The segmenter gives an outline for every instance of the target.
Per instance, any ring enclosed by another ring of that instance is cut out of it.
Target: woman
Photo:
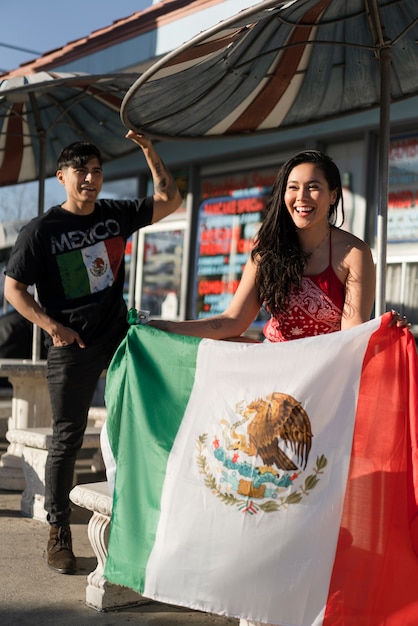
[[[218,339],[239,338],[254,321],[261,306],[267,309],[271,316],[263,331],[268,341],[282,341],[346,329],[369,320],[372,312],[375,288],[375,268],[370,248],[366,243],[336,225],[338,203],[342,200],[342,188],[339,170],[331,158],[315,150],[306,150],[292,157],[284,164],[279,172],[266,208],[266,216],[256,238],[254,247],[245,267],[239,286],[229,306],[222,314],[204,319],[176,322],[161,320],[150,321],[151,325],[173,333]],[[394,312],[393,322],[400,326],[408,325],[406,319]]]
[[[271,316],[264,329],[265,338],[270,341],[285,341],[297,338],[328,333],[350,328],[369,320],[373,309],[375,286],[375,268],[370,248],[365,242],[336,226],[337,208],[343,196],[339,170],[331,158],[315,150],[306,150],[296,155],[286,162],[279,172],[266,208],[266,216],[256,238],[254,247],[244,270],[240,284],[229,307],[221,314],[210,318],[184,322],[150,321],[151,325],[173,333],[220,339],[237,338],[251,325],[261,306],[265,306]],[[393,311],[393,323],[403,327],[408,324],[406,319]],[[240,626],[264,626],[259,623],[240,619]]]

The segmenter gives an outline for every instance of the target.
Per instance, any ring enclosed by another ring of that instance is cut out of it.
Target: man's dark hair
[[[102,157],[100,151],[95,145],[88,142],[74,142],[63,149],[59,155],[57,161],[57,170],[61,169],[64,167],[76,167],[85,166],[92,157],[96,157],[102,167]]]

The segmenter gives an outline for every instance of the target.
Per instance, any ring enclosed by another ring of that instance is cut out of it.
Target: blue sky
[[[93,31],[109,25],[116,20],[130,15],[152,5],[152,0],[118,0],[114,2],[103,2],[99,0],[65,0],[60,2],[56,0],[7,0],[7,8],[3,7],[0,23],[0,70],[9,71],[16,68],[21,64],[37,57],[41,53],[60,47],[71,41],[88,35]],[[13,46],[30,50],[35,53],[15,50],[7,46]]]
[[[40,54],[61,47],[71,41],[88,35],[93,31],[109,25],[116,20],[123,18],[152,5],[152,0],[118,0],[114,2],[105,2],[98,0],[66,0],[62,2],[55,0],[2,0],[7,4],[7,8],[2,7],[0,23],[0,45],[0,58],[0,70],[9,71],[16,68],[21,64],[36,58]],[[27,184],[0,188],[0,220],[32,217],[36,214],[38,185],[34,182]],[[45,206],[48,207],[52,204],[62,200],[62,191],[53,179],[47,182],[45,192]],[[34,53],[14,50],[7,46],[14,46],[34,51]]]

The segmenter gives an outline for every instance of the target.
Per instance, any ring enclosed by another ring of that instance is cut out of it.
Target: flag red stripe
[[[418,414],[417,376],[418,372],[415,342],[410,332],[387,327],[391,314],[383,316],[382,326],[371,338],[364,360],[357,409],[350,469],[344,504],[340,533],[330,585],[328,600],[323,626],[416,626],[418,622],[418,558],[412,546],[417,544],[418,463],[416,421]]]

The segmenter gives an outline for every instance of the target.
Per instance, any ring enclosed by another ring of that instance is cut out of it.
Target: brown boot
[[[70,526],[64,526],[60,527],[50,527],[50,536],[47,548],[47,562],[49,567],[59,573],[66,574],[74,574],[77,570],[76,559],[72,551],[72,540]]]

